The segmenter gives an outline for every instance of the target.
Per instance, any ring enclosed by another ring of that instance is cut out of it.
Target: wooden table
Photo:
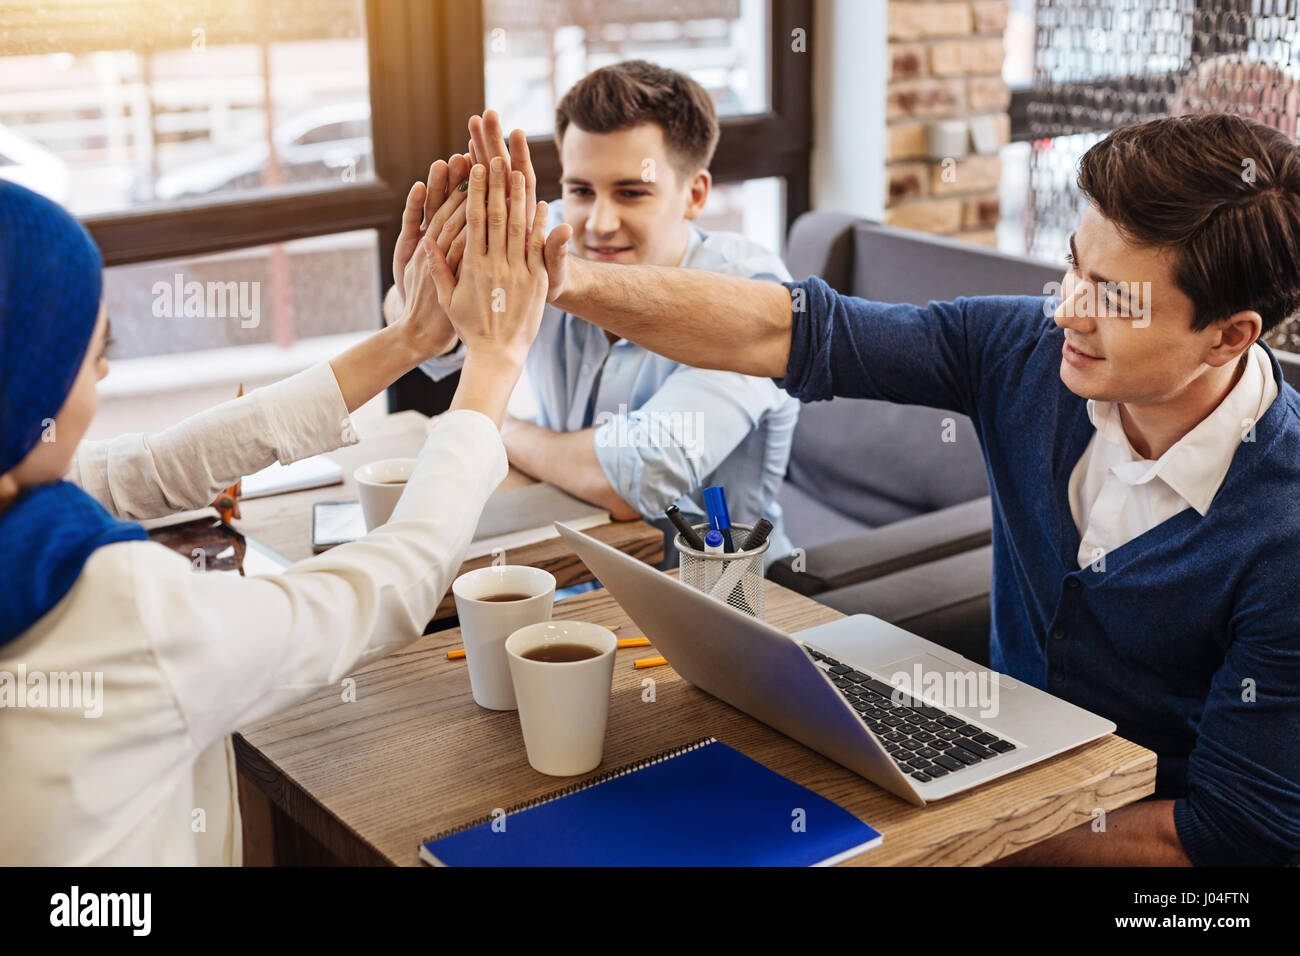
[[[336,687],[322,691],[274,719],[246,729],[234,739],[239,769],[253,783],[242,796],[246,865],[291,862],[420,865],[416,849],[423,838],[619,766],[710,734],[844,807],[883,833],[883,845],[847,862],[857,865],[982,865],[1093,819],[1096,808],[1111,811],[1154,793],[1156,754],[1114,734],[926,808],[917,808],[685,682],[668,666],[635,671],[633,661],[657,654],[649,646],[617,651],[603,764],[584,778],[554,778],[534,771],[528,764],[516,712],[487,712],[473,703],[465,661],[448,661],[446,650],[460,646],[459,629],[429,634],[407,648],[356,673],[356,701],[343,703]],[[787,633],[838,618],[842,614],[768,581],[766,587],[767,620]],[[599,589],[557,603],[554,616],[621,626],[619,638],[640,634],[606,590]],[[654,679],[654,702],[643,701],[645,678]]]
[[[240,503],[242,518],[233,523],[239,530],[296,562],[312,556],[311,537],[312,505],[318,502],[357,500],[360,495],[351,475],[362,464],[393,457],[415,457],[426,439],[427,417],[416,411],[403,411],[386,417],[378,429],[370,430],[357,444],[328,453],[330,458],[338,462],[344,473],[344,484],[244,501]],[[556,576],[557,589],[593,580],[589,570],[558,537],[509,550],[509,563],[541,567]],[[591,529],[586,533],[648,563],[657,564],[663,560],[663,532],[641,520],[617,521]],[[512,468],[497,492],[532,484],[532,478]],[[439,620],[455,616],[454,597],[448,591],[433,619]],[[490,565],[491,555],[465,560],[459,573]]]

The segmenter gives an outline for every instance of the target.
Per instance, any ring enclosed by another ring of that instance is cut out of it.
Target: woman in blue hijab
[[[488,206],[488,176],[472,177],[467,192],[455,188],[470,170],[459,156],[410,190],[399,243],[418,257],[404,273],[407,305],[403,318],[335,359],[153,435],[82,443],[96,408],[96,382],[107,373],[100,255],[86,231],[59,206],[19,186],[0,180],[0,776],[6,783],[5,813],[0,816],[0,864],[239,864],[240,829],[229,735],[419,637],[459,567],[484,503],[508,471],[498,428],[545,306],[544,212],[521,249],[507,244],[505,225],[470,214],[470,241],[454,280],[443,256],[430,249],[462,203]],[[452,406],[429,436],[390,522],[365,537],[265,578],[193,573],[187,559],[148,539],[136,519],[206,505],[224,486],[276,460],[291,461],[356,440],[347,414],[420,362],[447,349],[458,333],[470,353]],[[493,167],[492,202],[506,202],[505,172]],[[419,238],[426,195],[441,206]],[[525,207],[522,186],[511,194],[511,219]],[[506,312],[491,311],[498,289],[506,289]],[[204,826],[194,827],[194,808],[204,808]],[[434,292],[437,269],[447,306]]]

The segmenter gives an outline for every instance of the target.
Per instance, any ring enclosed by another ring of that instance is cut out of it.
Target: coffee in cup
[[[473,697],[480,706],[493,710],[515,710],[516,701],[504,647],[507,636],[525,625],[551,620],[556,582],[554,576],[545,570],[524,566],[505,565],[481,568],[461,575],[453,582],[452,589],[460,623]]]
[[[535,648],[522,654],[526,660],[554,663],[566,663],[590,659],[600,655],[600,649],[588,645],[572,643],[558,643],[546,644]]]
[[[413,458],[395,458],[373,462],[356,469],[353,477],[357,485],[367,532],[371,531],[388,521],[413,471],[417,460]]]
[[[548,775],[565,776],[587,773],[602,761],[617,640],[609,628],[584,622],[564,620],[536,623],[512,632],[505,644],[528,760],[533,768]]]

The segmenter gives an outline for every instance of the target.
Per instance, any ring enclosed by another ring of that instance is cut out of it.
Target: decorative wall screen
[[[1028,254],[1048,260],[1061,259],[1068,250],[1068,236],[1084,213],[1084,201],[1074,184],[1078,161],[1086,149],[1116,127],[1162,116],[1221,110],[1245,114],[1280,129],[1295,139],[1300,99],[1300,0],[1036,0],[1034,87],[1026,112],[1032,146],[1026,230]],[[1293,318],[1265,338],[1269,345],[1300,352],[1300,322]]]

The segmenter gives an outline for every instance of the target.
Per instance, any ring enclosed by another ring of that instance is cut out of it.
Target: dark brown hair
[[[1300,149],[1278,130],[1251,119],[1223,112],[1163,118],[1117,129],[1089,149],[1081,159],[1077,183],[1086,198],[1133,243],[1173,249],[1173,281],[1195,304],[1191,330],[1199,331],[1241,310],[1255,310],[1262,318],[1261,337],[1300,308]]]
[[[557,146],[562,146],[563,137],[570,124],[590,133],[607,133],[628,129],[649,121],[661,127],[666,145],[680,170],[687,174],[709,166],[720,134],[714,105],[710,96],[697,82],[682,73],[661,67],[644,60],[630,60],[595,70],[584,77],[565,94],[556,108],[555,135]]]

